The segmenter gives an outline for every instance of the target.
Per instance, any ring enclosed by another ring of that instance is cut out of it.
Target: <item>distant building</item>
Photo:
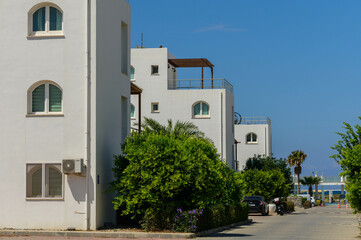
[[[252,157],[257,155],[268,156],[272,156],[272,139],[271,120],[266,117],[258,117],[254,118],[250,117],[242,117],[235,120],[235,140],[237,144],[235,149],[237,165],[237,170],[242,170],[244,167],[247,160]]]
[[[113,195],[106,192],[112,179],[111,173],[113,154],[120,154],[120,142],[128,135],[130,126],[129,114],[130,98],[130,4],[124,0],[93,0],[89,1],[59,0],[0,0],[0,27],[1,31],[0,58],[0,104],[1,110],[0,127],[0,162],[0,228],[29,229],[63,229],[72,228],[84,230],[93,230],[107,223],[115,223],[115,212],[111,202]],[[64,174],[74,171],[78,174]]]
[[[131,81],[142,89],[141,103],[138,96],[132,96],[131,101],[132,104],[131,109],[132,127],[144,117],[152,118],[163,124],[167,124],[168,119],[193,122],[206,136],[212,140],[217,148],[220,155],[227,163],[230,168],[235,168],[234,163],[233,144],[234,146],[234,126],[233,122],[234,108],[233,86],[226,79],[213,79],[213,64],[205,58],[193,59],[178,59],[169,52],[167,48],[137,48],[131,50]],[[202,69],[202,79],[197,79],[187,80],[177,79],[177,70],[184,67],[197,67]],[[204,68],[211,70],[212,75],[211,79],[203,79],[203,72]]]

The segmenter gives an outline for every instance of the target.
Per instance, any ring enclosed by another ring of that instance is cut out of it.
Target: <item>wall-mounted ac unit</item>
[[[80,174],[84,172],[84,168],[83,159],[63,159],[62,164],[63,173],[68,174]]]

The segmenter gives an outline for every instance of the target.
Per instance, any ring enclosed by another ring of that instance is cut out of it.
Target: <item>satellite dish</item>
[[[237,112],[234,112],[234,124],[238,125],[241,124],[242,120],[242,119],[241,115]]]

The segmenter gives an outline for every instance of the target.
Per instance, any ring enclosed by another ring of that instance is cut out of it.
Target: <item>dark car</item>
[[[263,197],[259,196],[246,196],[243,200],[242,202],[247,202],[249,206],[249,213],[260,213],[263,215],[268,215],[269,213],[268,203],[265,201],[264,201]]]

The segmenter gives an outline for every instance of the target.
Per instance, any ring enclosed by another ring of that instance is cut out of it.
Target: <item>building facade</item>
[[[203,67],[210,68],[213,75],[213,65],[206,59],[178,59],[169,52],[167,48],[137,48],[131,50],[131,81],[143,90],[140,104],[138,96],[132,96],[131,101],[131,107],[132,111],[131,115],[132,127],[134,127],[134,123],[138,123],[140,118],[146,117],[154,119],[163,124],[167,124],[168,119],[175,121],[188,121],[194,123],[206,136],[212,140],[217,148],[221,158],[225,160],[229,167],[234,168],[234,156],[233,152],[234,136],[233,114],[234,106],[233,87],[224,79],[207,79],[185,80],[177,79],[177,72],[179,68],[186,67],[198,67],[202,69],[203,74]]]
[[[266,117],[246,117],[242,118],[238,117],[240,118],[235,118],[235,139],[236,145],[235,150],[237,170],[241,170],[244,168],[245,164],[248,159],[259,155],[268,157],[272,155],[272,137],[271,120]]]
[[[71,228],[87,230],[93,230],[107,223],[115,223],[115,214],[111,203],[112,195],[105,193],[111,180],[112,156],[120,153],[120,142],[127,136],[130,126],[129,116],[130,96],[129,66],[130,56],[130,7],[128,1],[98,0],[75,1],[71,0],[0,0],[0,29],[2,29],[0,51],[0,105],[3,109],[0,120],[1,131],[0,138],[1,161],[0,174],[0,217],[0,228],[31,229],[64,229]],[[84,161],[79,174],[64,174],[64,163],[66,159]]]

